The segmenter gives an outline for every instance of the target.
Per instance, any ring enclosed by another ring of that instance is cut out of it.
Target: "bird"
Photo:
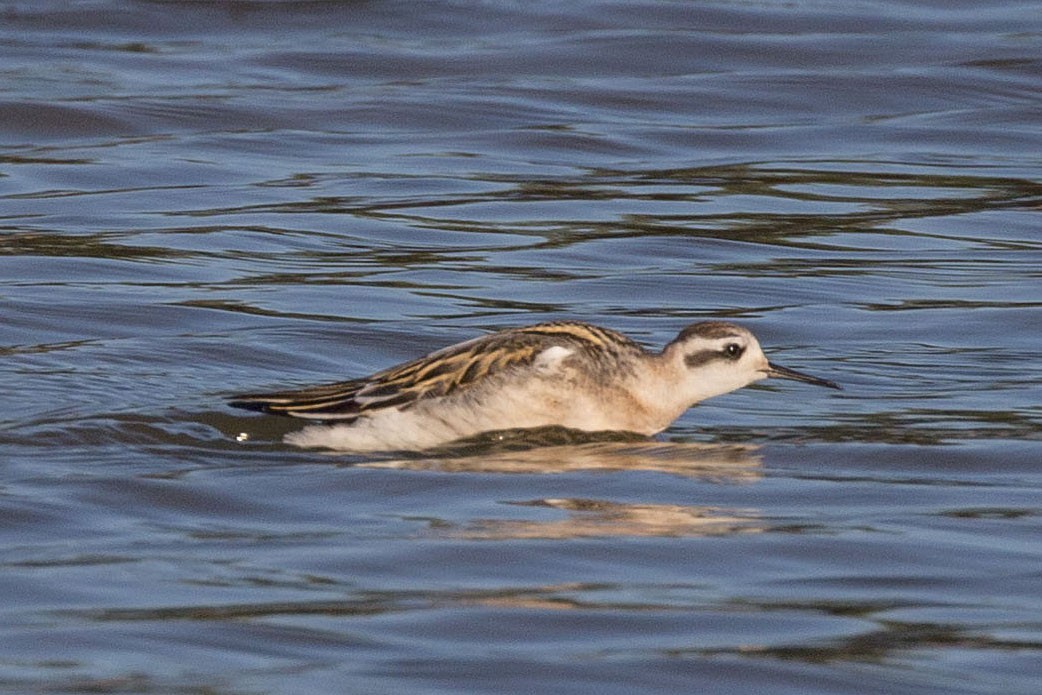
[[[660,351],[650,350],[619,332],[580,321],[555,321],[492,332],[364,377],[295,390],[231,396],[230,406],[318,422],[286,435],[284,441],[295,446],[358,453],[385,451],[422,451],[491,432],[553,427],[590,432],[624,432],[650,436],[663,431],[694,404],[770,377],[798,381],[839,390],[837,383],[770,363],[755,336],[747,329],[726,321],[702,321],[687,326]]]

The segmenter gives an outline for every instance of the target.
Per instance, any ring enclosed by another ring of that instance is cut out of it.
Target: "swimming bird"
[[[506,329],[438,350],[418,359],[361,378],[297,390],[234,396],[231,406],[323,422],[286,435],[285,441],[295,445],[357,452],[421,450],[492,431],[555,426],[588,431],[621,431],[652,435],[662,431],[694,404],[769,377],[795,380],[839,390],[836,383],[769,363],[753,333],[731,322],[711,321],[690,324],[659,352],[650,351],[620,333],[583,322],[564,321]]]

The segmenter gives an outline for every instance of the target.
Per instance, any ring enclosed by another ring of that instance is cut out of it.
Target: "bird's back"
[[[495,378],[531,367],[552,348],[564,348],[557,356],[569,355],[572,366],[589,378],[606,378],[617,375],[619,365],[627,365],[627,359],[645,353],[642,347],[620,333],[581,322],[552,322],[499,331],[442,349],[415,360],[378,372],[369,377],[291,391],[241,395],[230,401],[233,406],[312,419],[353,421],[359,417],[390,408],[407,409],[424,400],[463,394],[488,384]]]

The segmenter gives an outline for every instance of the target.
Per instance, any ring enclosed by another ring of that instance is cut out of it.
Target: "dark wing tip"
[[[252,394],[232,396],[228,401],[229,406],[237,408],[269,414],[319,420],[355,420],[358,416],[360,408],[351,395],[332,397],[323,392],[317,394],[317,390],[271,394]]]
[[[257,397],[246,395],[232,396],[228,401],[228,405],[232,407],[253,411],[271,413],[271,402]]]

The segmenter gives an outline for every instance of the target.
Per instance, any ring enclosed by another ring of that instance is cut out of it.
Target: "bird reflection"
[[[733,483],[757,481],[762,476],[761,461],[757,447],[749,445],[665,442],[630,436],[593,436],[559,428],[547,428],[536,433],[511,431],[494,433],[427,455],[357,462],[351,465],[370,467],[449,472],[534,474],[556,474],[581,470],[645,470]]]
[[[447,529],[447,534],[454,537],[482,540],[531,539],[561,539],[595,537],[658,537],[731,535],[738,533],[755,533],[763,530],[763,522],[756,510],[743,510],[704,506],[628,503],[583,499],[543,499],[515,504],[550,508],[566,512],[567,518],[552,520],[479,520],[458,529]]]
[[[588,470],[613,471],[653,471],[714,482],[736,484],[757,482],[762,476],[761,459],[755,446],[664,442],[641,438],[613,436],[593,437],[558,428],[548,428],[533,442],[533,433],[494,433],[430,455],[353,463],[358,466],[457,473],[510,474],[556,474]],[[639,537],[712,536],[763,531],[765,524],[757,510],[574,498],[550,498],[507,503],[541,509],[532,519],[481,519],[460,523],[440,520],[427,531],[436,536],[477,540],[560,539],[598,537]]]

